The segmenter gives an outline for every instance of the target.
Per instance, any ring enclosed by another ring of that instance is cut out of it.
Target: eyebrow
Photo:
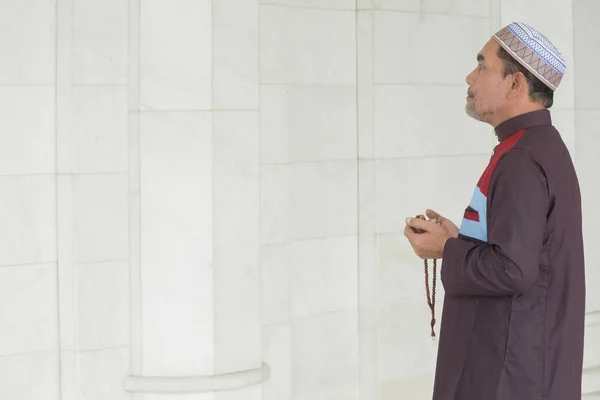
[[[485,61],[485,57],[481,54],[478,54],[477,57],[477,61],[481,62]]]

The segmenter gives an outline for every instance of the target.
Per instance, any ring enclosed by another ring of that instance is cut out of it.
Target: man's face
[[[490,123],[494,120],[494,116],[501,110],[505,103],[507,94],[510,87],[510,76],[503,78],[504,69],[502,61],[497,54],[499,48],[499,44],[491,38],[483,48],[477,57],[478,63],[477,67],[467,76],[466,81],[469,85],[466,109],[468,115],[480,121]]]

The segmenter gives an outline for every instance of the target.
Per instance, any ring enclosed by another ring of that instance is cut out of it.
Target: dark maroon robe
[[[458,238],[449,239],[444,250],[441,274],[445,294],[433,400],[581,400],[585,304],[585,283],[580,190],[576,173],[569,153],[559,133],[552,125],[549,110],[543,110],[520,115],[501,124],[496,129],[499,143],[473,194],[473,199],[465,211]]]

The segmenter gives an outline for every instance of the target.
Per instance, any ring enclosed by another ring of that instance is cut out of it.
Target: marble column
[[[261,398],[261,382],[268,378],[270,368],[261,362],[261,339],[259,259],[259,196],[258,0],[242,2],[234,0],[131,0],[129,21],[129,191],[131,270],[131,376],[125,380],[125,389],[146,400],[172,400],[174,393],[195,393],[190,400],[257,400]]]

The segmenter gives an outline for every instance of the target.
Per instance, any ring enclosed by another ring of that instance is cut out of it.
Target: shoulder
[[[491,180],[491,190],[500,185],[505,186],[535,186],[542,185],[547,188],[547,173],[541,161],[536,157],[534,153],[523,147],[515,147],[503,154],[496,167]]]

